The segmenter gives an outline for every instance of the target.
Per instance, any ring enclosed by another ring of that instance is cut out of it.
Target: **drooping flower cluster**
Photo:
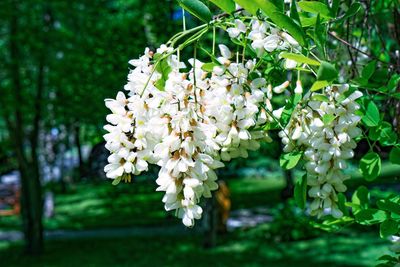
[[[273,94],[286,93],[291,81],[286,81],[274,87],[268,83],[259,67],[265,63],[255,59],[245,60],[245,50],[239,59],[239,52],[234,56],[225,45],[219,45],[221,56],[206,66],[198,59],[189,59],[189,68],[181,61],[173,48],[163,45],[154,53],[147,49],[141,58],[129,61],[134,68],[130,71],[125,89],[128,93],[118,92],[116,99],[106,99],[106,106],[113,112],[107,116],[106,147],[111,153],[104,169],[108,178],[131,181],[130,175],[137,175],[148,170],[148,164],[157,164],[160,168],[156,182],[158,186],[157,190],[166,192],[162,200],[167,211],[173,210],[186,226],[192,226],[202,216],[201,199],[211,197],[211,192],[218,188],[216,170],[224,166],[223,162],[239,157],[248,157],[248,151],[259,149],[261,141],[272,141],[266,131],[268,123],[279,124],[284,107],[272,107]],[[343,216],[337,205],[338,198],[337,193],[346,191],[343,181],[349,178],[342,172],[346,167],[345,160],[353,157],[356,144],[354,140],[361,132],[357,127],[360,117],[354,114],[360,106],[354,101],[362,95],[359,91],[349,92],[348,85],[327,87],[323,96],[309,91],[296,107],[288,124],[280,133],[285,151],[303,150],[308,184],[311,188],[308,193],[313,200],[311,204],[311,214],[320,216],[328,212],[335,217]],[[226,30],[230,37],[244,44],[248,43],[260,59],[268,52],[277,58],[279,53],[272,52],[289,50],[296,53],[300,45],[286,32],[273,27],[267,22],[254,17],[247,25],[237,18]],[[286,59],[284,65],[287,70],[297,67],[297,62]],[[293,91],[298,96],[304,93],[299,79]]]
[[[199,204],[201,197],[211,197],[211,191],[217,189],[215,169],[224,166],[220,160],[226,161],[236,157],[247,157],[247,150],[258,149],[260,140],[269,138],[261,128],[267,119],[266,111],[260,107],[267,101],[263,91],[267,90],[265,79],[259,78],[253,81],[248,81],[248,75],[255,63],[251,61],[244,63],[230,63],[231,53],[226,47],[221,45],[220,65],[215,67],[211,77],[201,68],[203,63],[197,60],[188,60],[192,67],[188,74],[180,71],[186,66],[172,53],[172,48],[163,46],[158,49],[156,55],[164,58],[163,64],[167,64],[170,69],[167,79],[163,81],[161,91],[159,82],[165,74],[160,73],[152,61],[154,56],[147,50],[140,59],[129,62],[135,67],[128,76],[128,82],[125,88],[128,92],[129,98],[125,98],[123,93],[119,92],[116,100],[106,100],[106,105],[113,112],[106,117],[109,124],[104,127],[109,133],[104,136],[107,143],[106,147],[112,153],[109,158],[109,163],[105,168],[107,177],[115,179],[131,174],[137,175],[148,169],[148,164],[158,164],[161,168],[156,181],[159,186],[157,190],[166,192],[163,200],[166,210],[174,210],[186,226],[192,226],[195,219],[201,218],[202,210]]]
[[[309,93],[304,97],[303,102],[304,106],[299,105],[292,115],[292,117],[285,130],[280,132],[285,152],[289,152],[299,148],[304,151],[305,166],[307,173],[307,183],[311,187],[308,194],[313,200],[310,206],[311,214],[321,216],[327,212],[336,217],[340,217],[343,215],[337,205],[338,198],[336,192],[343,192],[347,189],[343,182],[350,177],[342,172],[347,167],[346,163],[346,159],[352,158],[354,154],[353,150],[356,146],[354,138],[361,134],[361,130],[357,126],[361,118],[355,112],[361,107],[354,101],[363,95],[360,91],[354,91],[346,97],[345,96],[349,89],[349,85],[343,85],[339,87],[334,86],[325,88],[325,95],[320,95],[316,93]]]
[[[251,43],[251,47],[256,51],[258,57],[260,57],[266,52],[280,51],[289,50],[291,47],[296,49],[299,48],[298,42],[288,33],[274,27],[267,22],[257,19],[252,19],[250,22],[250,26],[246,26],[246,25],[242,20],[236,19],[234,22],[234,26],[227,29],[228,34],[232,38],[245,38],[249,39]],[[288,59],[285,62],[285,68],[290,69],[295,68],[297,64],[295,61]]]

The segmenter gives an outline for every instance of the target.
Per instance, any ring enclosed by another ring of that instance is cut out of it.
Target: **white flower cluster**
[[[188,60],[192,67],[188,74],[179,71],[186,66],[172,53],[172,49],[163,45],[157,51],[158,58],[163,57],[170,69],[167,79],[163,82],[163,90],[159,90],[159,82],[165,74],[159,73],[153,61],[153,55],[149,50],[145,50],[145,55],[138,59],[129,62],[135,67],[128,76],[128,82],[125,88],[130,96],[126,99],[123,93],[119,92],[116,100],[106,100],[106,105],[113,113],[107,116],[109,124],[104,127],[109,132],[104,137],[107,142],[106,147],[111,153],[108,165],[104,168],[108,178],[119,179],[125,175],[136,175],[147,170],[149,163],[161,166],[156,182],[159,186],[157,190],[166,192],[163,199],[166,210],[174,210],[186,226],[194,226],[194,220],[201,218],[202,210],[199,204],[201,197],[211,197],[211,191],[217,189],[217,176],[214,170],[223,166],[221,160],[226,161],[236,157],[247,157],[247,151],[257,149],[261,139],[269,139],[261,127],[269,118],[261,105],[268,105],[272,112],[272,107],[264,92],[271,91],[271,87],[266,87],[266,81],[262,77],[249,82],[248,75],[255,65],[252,60],[244,64],[230,62],[231,53],[226,46],[220,45],[222,57],[218,58],[221,65],[214,67],[211,77],[201,68],[203,63],[197,60]],[[272,98],[272,91],[266,95]]]
[[[292,36],[285,32],[271,26],[268,22],[255,19],[251,20],[249,27],[245,25],[242,20],[236,19],[234,22],[234,26],[227,29],[228,34],[232,38],[240,38],[243,36],[251,41],[252,48],[256,51],[258,56],[262,56],[266,52],[272,52],[276,50],[287,50],[291,47],[296,48],[300,47],[298,43]],[[287,60],[284,65],[288,68],[293,68],[296,66],[296,62],[292,60]],[[246,37],[245,34],[249,31],[248,35]]]
[[[284,145],[284,151],[289,152],[299,148],[304,151],[304,159],[306,160],[307,182],[311,188],[308,192],[309,196],[314,199],[310,206],[311,214],[321,216],[326,212],[337,218],[343,215],[337,205],[338,198],[336,192],[343,192],[347,189],[343,182],[350,177],[342,173],[347,166],[345,160],[353,157],[354,153],[353,150],[356,146],[354,138],[361,134],[361,130],[357,126],[361,118],[354,113],[361,107],[354,101],[358,98],[362,96],[362,92],[356,91],[349,93],[349,85],[343,85],[339,87],[334,86],[325,88],[325,95],[319,95],[315,92],[306,94],[302,102],[303,106],[299,105],[297,109],[293,112],[292,117],[285,130],[280,132],[280,136]]]

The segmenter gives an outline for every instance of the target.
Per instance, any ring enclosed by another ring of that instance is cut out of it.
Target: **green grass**
[[[155,191],[156,187],[156,183],[143,181],[130,184],[121,183],[117,186],[112,186],[110,182],[106,181],[98,184],[78,184],[66,194],[55,194],[55,216],[44,220],[45,228],[49,230],[60,229],[87,229],[117,227],[125,227],[141,225],[160,225],[180,222],[170,214],[166,212],[161,201],[163,193]],[[284,185],[283,178],[257,179],[246,178],[228,180],[229,187],[231,191],[232,203],[232,209],[243,208],[248,208],[256,206],[264,206],[272,203],[276,203],[279,199],[279,191]],[[21,222],[18,216],[9,216],[7,217],[0,217],[0,229],[20,229]]]
[[[46,253],[37,258],[28,257],[22,254],[22,246],[20,242],[14,243],[0,242],[0,266],[64,267],[71,266],[184,266],[270,266],[274,267],[287,266],[321,266],[360,267],[375,266],[377,258],[388,251],[388,242],[380,239],[377,229],[367,232],[354,228],[347,229],[335,234],[322,234],[313,239],[287,242],[279,241],[276,233],[271,235],[269,223],[253,229],[236,231],[218,239],[218,247],[211,249],[202,249],[202,236],[195,232],[186,231],[183,236],[179,233],[160,236],[148,235],[137,237],[60,240],[46,241]],[[161,225],[180,224],[179,220],[165,212],[161,200],[163,193],[154,191],[156,186],[153,182],[139,182],[131,184],[121,184],[115,187],[107,182],[96,184],[79,184],[67,194],[56,194],[55,218],[45,220],[46,229],[84,229],[124,227],[139,225]],[[261,206],[275,206],[279,201],[280,190],[284,187],[284,179],[271,177],[266,179],[227,179],[231,193],[233,209]],[[18,228],[19,221],[18,217],[0,217],[0,226],[6,228]],[[290,231],[295,226],[288,217],[287,222],[279,231]]]
[[[360,267],[375,266],[377,258],[387,251],[387,243],[379,238],[377,234],[365,233],[350,233],[339,235],[325,235],[311,240],[279,243],[270,241],[251,233],[254,231],[232,233],[219,240],[220,244],[215,248],[206,250],[201,247],[202,239],[197,235],[122,238],[116,239],[90,239],[67,241],[52,241],[46,243],[46,253],[37,259],[21,255],[21,244],[0,245],[0,262],[8,267],[19,266],[44,267],[94,266],[98,267],[121,266],[189,266],[193,267],[214,266],[270,266],[274,267],[287,266],[321,266]]]

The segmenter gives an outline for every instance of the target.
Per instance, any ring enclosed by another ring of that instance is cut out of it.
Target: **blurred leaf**
[[[311,97],[312,101],[313,100],[324,102],[329,102],[329,98],[326,96],[322,94],[318,94],[314,93]]]
[[[365,209],[367,209],[369,205],[370,194],[368,189],[364,186],[361,186],[357,188],[357,190],[353,193],[352,198],[352,203],[360,206],[360,208]]]
[[[373,101],[369,101],[367,105],[365,114],[362,118],[362,121],[365,125],[369,127],[373,127],[378,125],[380,121],[380,116],[378,108],[374,102]]]
[[[382,146],[391,146],[397,143],[397,133],[392,129],[392,125],[390,123],[386,122],[382,122],[379,133],[379,141]]]
[[[324,114],[322,118],[322,120],[324,124],[324,125],[328,125],[335,120],[336,116],[332,114]]]
[[[319,80],[332,81],[336,79],[338,75],[338,71],[336,70],[335,66],[328,62],[324,61],[322,61],[317,73],[317,79]]]
[[[112,185],[116,186],[117,185],[121,182],[122,178],[122,176],[115,178],[112,183]]]
[[[370,62],[364,67],[362,71],[362,75],[361,75],[363,79],[367,80],[371,77],[374,72],[376,68],[376,61],[372,61]]]
[[[332,2],[331,13],[333,17],[336,17],[337,16],[338,8],[339,10],[340,0],[333,0]]]
[[[364,225],[370,225],[380,223],[386,220],[387,219],[387,215],[385,211],[380,210],[370,208],[372,209],[365,209],[358,212],[355,216],[357,222]]]
[[[391,163],[395,164],[399,164],[400,166],[400,147],[393,147],[389,155],[389,159]]]
[[[213,62],[208,62],[210,63],[206,63],[202,65],[201,69],[207,72],[212,72],[214,67],[219,65]]]
[[[361,172],[365,180],[370,181],[375,180],[379,175],[381,171],[381,161],[380,157],[377,153],[373,152],[369,152],[361,158],[359,165],[360,172]]]
[[[292,0],[290,8],[290,16],[300,27],[301,25],[301,23],[299,15],[297,9],[296,1],[294,0]]]
[[[306,204],[307,183],[307,175],[305,174],[297,180],[295,184],[294,193],[294,198],[297,205],[302,209],[304,209]]]
[[[321,2],[315,1],[300,1],[298,4],[302,10],[303,10],[310,13],[317,14],[321,14],[319,15],[329,18],[333,17],[332,16],[330,10],[328,6]]]
[[[325,87],[329,85],[329,82],[325,80],[321,80],[323,81],[318,81],[314,82],[314,83],[311,88],[310,90],[312,91],[316,91]]]
[[[186,10],[196,17],[203,21],[203,22],[207,23],[212,20],[212,15],[208,7],[202,2],[198,0],[178,0],[179,4]]]
[[[389,219],[388,219],[381,223],[380,228],[380,236],[383,238],[385,238],[391,235],[395,235],[398,231],[398,223],[393,220]]]
[[[227,13],[231,13],[236,10],[236,6],[234,1],[232,0],[208,0],[217,6],[222,10]]]
[[[377,201],[377,206],[382,210],[384,210],[392,213],[399,214],[400,214],[400,204],[394,202],[389,199],[382,199]]]
[[[311,59],[301,54],[298,54],[286,52],[282,52],[280,55],[280,57],[293,60],[299,63],[304,63],[310,65],[319,65],[321,64],[317,61],[313,59]]]
[[[279,10],[277,6],[273,3],[271,1],[265,0],[235,0],[236,3],[249,12],[254,15],[257,15],[257,10],[260,9],[265,12],[269,17],[272,12]]]
[[[280,160],[280,166],[287,170],[290,169],[294,168],[298,163],[302,156],[302,152],[298,152],[297,151],[293,152],[287,153],[281,155]]]
[[[357,2],[353,2],[343,17],[342,17],[338,20],[337,21],[338,23],[342,22],[347,19],[347,18],[352,17],[357,13],[358,13],[361,8],[361,4]]]

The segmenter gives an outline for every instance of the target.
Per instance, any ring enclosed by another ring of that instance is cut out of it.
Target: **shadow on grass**
[[[16,244],[0,248],[0,262],[9,267],[26,266],[39,267],[93,266],[99,267],[118,266],[189,266],[193,267],[202,266],[270,266],[274,267],[287,266],[332,266],[349,267],[374,266],[375,259],[386,250],[386,243],[374,235],[370,234],[359,234],[351,236],[323,236],[312,240],[282,243],[272,243],[260,238],[245,237],[246,233],[240,234],[230,234],[221,240],[217,248],[207,250],[200,248],[201,240],[199,236],[137,238],[77,240],[69,241],[52,241],[46,243],[46,253],[41,257],[34,259],[20,254],[21,249],[20,244]]]

